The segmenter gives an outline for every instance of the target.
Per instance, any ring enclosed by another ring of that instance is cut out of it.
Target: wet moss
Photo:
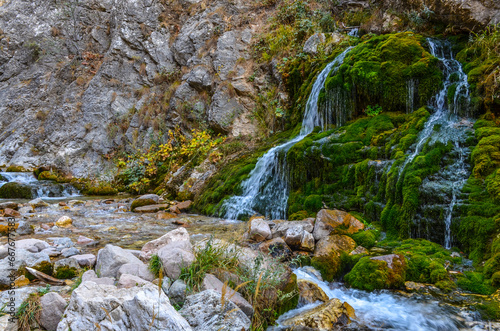
[[[8,167],[7,166],[6,172],[29,172],[23,166],[17,165],[12,165]]]
[[[115,195],[119,192],[118,191],[117,189],[107,185],[102,185],[98,186],[95,186],[85,187],[82,192],[86,195],[97,196],[106,196]]]
[[[349,53],[337,73],[328,78],[325,84],[327,91],[339,90],[354,96],[355,108],[354,115],[359,115],[367,106],[378,104],[386,111],[396,111],[406,108],[408,97],[407,83],[411,80],[415,82],[418,92],[415,106],[419,107],[428,103],[429,100],[441,86],[442,75],[438,65],[439,61],[424,48],[425,39],[417,34],[408,32],[376,36],[361,43]]]
[[[15,182],[8,182],[0,187],[0,198],[7,199],[31,199],[33,198],[33,194],[31,189],[29,186],[25,185]]]
[[[344,278],[350,286],[360,289],[370,291],[378,289],[399,288],[404,284],[405,278],[405,273],[406,265],[402,265],[398,262],[394,262],[392,269],[388,267],[387,262],[379,260],[373,260],[368,257],[362,257],[359,261],[349,273]]]
[[[380,232],[377,230],[365,230],[351,235],[351,237],[355,240],[356,244],[364,247],[368,249],[373,247],[374,245],[375,247],[376,242],[380,235]]]
[[[339,276],[342,269],[342,260],[340,254],[336,253],[332,253],[331,255],[318,257],[316,256],[311,259],[311,264],[314,268],[320,272],[324,280],[330,282],[334,280]]]
[[[37,180],[52,180],[54,181],[58,179],[58,176],[55,174],[49,171],[44,171],[40,173],[39,173],[37,178],[39,179]]]

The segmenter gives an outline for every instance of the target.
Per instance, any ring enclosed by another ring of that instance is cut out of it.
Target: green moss
[[[469,292],[486,295],[489,295],[495,292],[495,288],[491,286],[491,284],[485,279],[483,274],[478,272],[465,272],[463,276],[458,278],[457,285],[464,290],[471,291]]]
[[[302,220],[308,217],[309,215],[307,211],[303,210],[296,212],[290,215],[288,219],[292,221],[297,220]]]
[[[378,260],[373,260],[368,257],[362,257],[359,261],[349,273],[344,278],[350,286],[363,290],[372,291],[376,289],[397,288],[401,287],[404,283],[405,279],[405,266],[397,266],[395,262],[393,265],[393,269],[388,268],[387,262]]]
[[[50,171],[44,171],[38,174],[38,180],[54,180],[54,181],[58,179],[58,176]]]
[[[330,282],[334,280],[339,275],[342,270],[342,261],[340,255],[334,253],[328,256],[316,257],[316,256],[311,259],[311,265],[320,272],[324,280]]]
[[[29,186],[25,185],[15,182],[8,182],[0,187],[0,198],[7,199],[31,199],[33,198],[33,194],[31,189]]]
[[[370,105],[378,104],[386,111],[397,111],[405,108],[407,100],[407,81],[411,80],[415,81],[418,87],[418,96],[416,100],[417,106],[425,105],[441,86],[442,76],[438,66],[439,61],[423,47],[425,40],[422,36],[408,32],[403,33],[375,36],[361,43],[350,52],[337,73],[327,79],[325,86],[328,91],[345,91],[349,95],[354,92],[356,105],[355,114],[359,114]]]
[[[15,165],[10,165],[6,170],[6,172],[29,172],[23,166]]]
[[[373,247],[375,244],[381,233],[377,230],[365,230],[351,235],[351,236],[356,242],[356,244],[360,245],[368,249]]]
[[[83,191],[84,195],[99,196],[105,196],[116,195],[118,192],[118,190],[110,186],[106,185],[101,185],[103,186],[96,186],[86,187]]]
[[[76,268],[74,268],[67,266],[59,266],[55,272],[54,277],[60,279],[71,279],[77,276],[78,272]]]
[[[32,268],[51,276],[53,275],[53,266],[50,262],[44,261],[37,265]],[[24,268],[20,269],[21,274],[22,274],[31,281],[35,280],[35,277]]]

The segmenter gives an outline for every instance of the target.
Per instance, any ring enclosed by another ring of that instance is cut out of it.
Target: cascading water
[[[306,105],[304,117],[300,133],[297,137],[286,143],[275,147],[271,149],[258,160],[255,167],[250,173],[248,179],[241,183],[242,194],[238,196],[234,196],[225,201],[222,207],[225,212],[225,218],[232,219],[237,219],[243,216],[249,216],[258,212],[274,219],[285,218],[289,191],[286,167],[286,153],[290,148],[306,136],[313,131],[314,127],[318,126],[323,128],[332,123],[332,118],[337,117],[329,113],[320,112],[318,108],[318,99],[321,91],[330,72],[337,69],[343,61],[346,55],[353,47],[349,47],[339,55],[322,70],[314,83]]]
[[[469,170],[465,160],[470,150],[464,146],[468,131],[473,123],[467,119],[460,119],[459,116],[469,116],[469,86],[467,80],[467,76],[463,71],[460,63],[454,59],[450,43],[446,41],[428,39],[431,53],[442,62],[444,76],[443,87],[434,97],[430,106],[435,110],[426,123],[424,128],[419,134],[413,151],[408,155],[399,170],[399,178],[408,165],[412,163],[422,150],[426,143],[433,144],[438,141],[445,144],[449,142],[453,143],[453,150],[449,153],[453,158],[453,163],[432,176],[424,180],[420,189],[421,193],[424,197],[424,202],[416,218],[417,224],[411,235],[415,237],[426,237],[438,242],[442,240],[446,248],[450,248],[452,243],[451,236],[451,227],[453,210],[458,202],[457,198],[469,174]],[[435,218],[444,211],[444,240],[430,237],[432,232],[430,228],[435,228]]]
[[[302,268],[294,270],[298,280],[302,279],[310,281],[318,285],[330,299],[336,298],[351,305],[355,311],[356,317],[351,325],[344,329],[362,330],[410,330],[414,331],[427,330],[460,330],[464,327],[463,323],[464,319],[455,309],[440,306],[436,301],[417,300],[404,297],[388,291],[373,292],[369,293],[364,291],[346,288],[340,283],[328,284]],[[320,304],[319,302],[314,304],[309,304],[290,311],[280,317],[277,322],[280,326],[289,318],[295,316],[301,312],[312,308]]]
[[[36,179],[32,173],[22,172],[1,172],[0,175],[8,181],[4,181],[0,180],[0,187],[9,182],[16,182],[30,187],[33,194],[33,197],[38,198],[38,197],[45,198],[61,198],[79,196],[79,192],[76,188],[71,185],[66,183],[60,184],[45,180],[39,181]]]

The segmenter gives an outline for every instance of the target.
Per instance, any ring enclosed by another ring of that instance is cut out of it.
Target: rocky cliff
[[[301,50],[306,38],[316,32],[329,32],[350,25],[362,24],[362,29],[376,33],[421,27],[438,21],[448,27],[446,31],[483,28],[500,20],[499,4],[495,1],[480,0],[472,1],[444,0],[427,3],[418,0],[378,1],[341,1],[334,3],[304,3],[300,1],[273,1],[251,2],[240,0],[124,0],[71,0],[67,2],[59,0],[0,0],[0,161],[0,165],[18,164],[30,168],[49,164],[84,178],[104,173],[113,166],[107,161],[119,151],[128,153],[146,149],[154,142],[162,142],[168,131],[178,127],[187,135],[192,128],[233,136],[256,137],[271,133],[276,129],[276,115],[281,118],[283,109],[289,104],[277,67],[287,54],[284,50],[292,44]],[[268,116],[256,113],[263,108],[258,102],[267,91],[267,101],[274,115]],[[263,41],[278,49],[262,52],[259,48]],[[268,18],[276,13],[279,20],[269,27]],[[279,34],[263,34],[281,28]],[[287,24],[294,27],[292,31],[284,29]]]

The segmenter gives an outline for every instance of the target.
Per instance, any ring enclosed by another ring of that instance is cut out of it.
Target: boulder
[[[114,246],[108,243],[103,249],[99,250],[97,257],[95,269],[98,274],[102,277],[116,277],[118,271],[121,266],[128,263],[139,264],[143,264],[139,259],[129,252],[117,246]]]
[[[59,227],[70,227],[72,224],[72,219],[70,217],[66,216],[61,216],[55,223],[55,225]]]
[[[162,210],[168,209],[171,206],[168,204],[155,204],[153,205],[149,205],[135,208],[134,211],[134,212],[141,213],[155,213]]]
[[[39,322],[41,326],[45,329],[49,331],[55,331],[59,322],[62,318],[67,304],[63,297],[62,297],[57,293],[51,292],[42,296],[40,300],[40,305],[41,309]]]
[[[0,187],[0,199],[32,199],[33,195],[31,187],[27,185],[14,182],[8,182]]]
[[[159,238],[151,241],[147,243],[142,247],[140,257],[145,260],[150,260],[151,256],[157,253],[159,249],[168,244],[175,242],[185,242],[183,243],[186,247],[186,250],[191,250],[187,247],[191,246],[189,234],[185,228],[178,228],[171,231]]]
[[[182,248],[177,247],[175,242],[162,247],[157,254],[162,262],[164,271],[167,276],[173,280],[177,280],[181,274],[181,270],[190,266],[194,262],[195,258],[193,253]]]
[[[346,302],[342,303],[340,300],[335,298],[318,306],[311,309],[300,312],[299,314],[280,322],[282,326],[291,326],[297,328],[309,328],[315,330],[331,330],[338,329],[350,323],[351,318],[355,318],[354,309]]]
[[[149,205],[154,205],[159,203],[159,196],[155,194],[147,194],[139,197],[134,200],[131,205],[131,211],[134,211],[136,208]]]
[[[58,325],[57,331],[83,331],[94,330],[97,324],[103,330],[127,331],[132,330],[142,331],[153,330],[173,330],[186,331],[192,329],[183,317],[173,308],[165,294],[152,284],[146,284],[141,287],[123,288],[107,285],[99,285],[93,282],[85,282],[73,291],[69,304],[64,313],[64,317]]]
[[[192,204],[192,202],[191,200],[187,200],[182,202],[181,202],[176,205],[179,211],[183,212],[188,211]]]
[[[128,274],[121,274],[117,283],[117,287],[120,288],[129,288],[137,286],[142,286],[149,283],[149,282],[137,276]]]
[[[301,244],[304,231],[301,228],[297,227],[292,227],[288,229],[287,230],[285,234],[284,239],[284,240],[287,244],[287,245],[293,249],[299,249],[299,248]]]
[[[342,252],[350,253],[356,246],[355,240],[345,235],[332,235],[330,236],[324,237],[316,243],[316,246],[314,251],[314,255],[311,261],[314,267],[321,272],[323,278],[327,281],[332,281],[336,275],[341,271],[341,261],[340,256]]]
[[[328,302],[329,298],[323,290],[315,283],[311,281],[303,279],[299,279],[301,280],[297,280],[297,284],[300,296],[300,300],[306,303],[313,303],[317,301]]]
[[[373,257],[364,257],[360,259],[349,273],[344,278],[348,284],[355,288],[371,291],[376,289],[395,288],[403,287],[405,281],[406,275],[407,264],[404,256],[397,254],[390,254],[388,255]]]
[[[262,218],[254,218],[250,220],[249,231],[249,239],[251,239],[259,242],[263,241],[267,239],[271,239],[271,231],[268,223]]]
[[[155,278],[148,268],[148,266],[143,263],[139,264],[135,263],[128,263],[123,265],[118,269],[117,276],[119,279],[122,274],[127,274],[139,277],[150,282],[154,280]]]
[[[170,300],[170,301],[173,305],[182,306],[184,303],[186,297],[187,287],[187,286],[183,280],[178,279],[169,287],[168,292],[168,296]]]
[[[307,219],[302,221],[272,221],[276,224],[272,228],[272,234],[273,238],[280,237],[284,237],[287,231],[291,228],[296,228],[307,232],[312,233],[314,228],[314,219]]]
[[[285,259],[289,258],[292,254],[292,250],[288,246],[283,239],[278,237],[261,243],[259,246],[260,251],[269,255],[275,258]]]
[[[0,302],[2,302],[2,306],[10,301],[14,301],[14,312],[17,313],[19,308],[24,301],[29,298],[32,293],[37,293],[40,287],[23,287],[21,288],[16,288],[14,293],[8,291],[4,291],[0,292]],[[10,312],[11,308],[6,306],[4,309],[5,312]],[[18,328],[16,328],[12,331],[18,331]]]
[[[224,305],[222,305],[221,294],[213,290],[206,290],[187,297],[183,307],[179,312],[196,331],[231,330],[250,330],[251,320],[231,301],[224,301]]]
[[[313,233],[315,240],[319,240],[329,235],[336,230],[336,228],[342,225],[348,233],[355,233],[360,230],[364,229],[364,224],[345,211],[335,210],[321,209],[317,214],[314,228]]]
[[[93,268],[96,262],[96,256],[93,254],[83,254],[79,255],[74,255],[70,257],[75,260],[78,264],[80,267],[84,267]]]
[[[309,252],[313,252],[315,248],[315,241],[313,236],[311,233],[304,231],[302,236],[300,245],[299,250]]]
[[[202,66],[197,66],[189,73],[185,76],[185,80],[187,81],[190,86],[197,90],[201,91],[205,90],[210,92],[214,83],[212,75],[206,67]]]
[[[54,263],[53,272],[55,277],[59,279],[70,279],[75,277],[80,269],[80,266],[76,260],[71,258],[66,258],[59,260]]]
[[[94,270],[89,270],[82,274],[82,283],[87,282],[93,282],[97,284],[104,285],[114,285],[114,279],[109,277],[103,277],[99,278],[95,272]]]
[[[226,286],[225,293],[225,300],[228,300],[232,302],[237,306],[250,318],[253,316],[254,310],[251,304],[239,293],[235,291],[228,286]],[[222,295],[224,284],[218,278],[211,274],[206,274],[203,280],[202,287],[203,290],[215,290]]]
[[[16,233],[19,235],[29,235],[34,233],[34,226],[29,223],[24,221],[20,221],[17,230],[16,228]]]
[[[65,258],[80,254],[80,251],[75,247],[69,247],[71,248],[66,248],[62,249],[61,253],[64,258],[65,256]]]
[[[309,37],[304,44],[303,48],[303,52],[307,54],[316,54],[318,51],[318,46],[325,42],[325,35],[322,33],[316,33]]]

